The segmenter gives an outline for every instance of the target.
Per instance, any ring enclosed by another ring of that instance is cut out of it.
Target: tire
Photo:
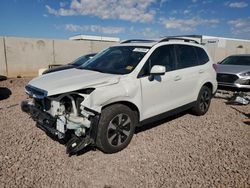
[[[210,106],[212,96],[212,92],[210,88],[206,86],[203,86],[200,91],[196,102],[193,108],[192,109],[193,114],[198,116],[202,116],[202,115],[206,114]]]
[[[114,153],[118,152],[127,147],[131,140],[133,136],[135,128],[138,122],[138,118],[135,112],[131,110],[128,106],[121,104],[114,104],[103,109],[101,115],[98,127],[98,129],[96,141],[96,146],[105,153]]]

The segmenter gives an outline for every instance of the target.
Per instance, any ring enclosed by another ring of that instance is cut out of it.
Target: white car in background
[[[177,38],[165,38],[159,41],[143,40],[130,40],[122,42],[121,44],[110,47],[98,54],[82,66],[75,69],[61,71],[41,76],[30,81],[26,87],[26,92],[33,99],[22,102],[22,110],[30,114],[33,119],[37,122],[37,126],[50,134],[67,141],[67,153],[74,154],[81,150],[88,145],[94,145],[106,153],[112,153],[117,152],[125,148],[131,141],[136,126],[140,126],[147,122],[164,117],[167,115],[191,108],[196,115],[203,115],[208,111],[211,99],[217,89],[216,72],[213,62],[204,47],[189,39]]]

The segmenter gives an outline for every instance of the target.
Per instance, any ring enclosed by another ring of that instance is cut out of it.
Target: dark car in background
[[[80,66],[90,59],[96,55],[96,53],[91,53],[93,54],[88,54],[80,57],[71,63],[65,65],[61,65],[54,67],[50,68],[46,70],[42,73],[43,75],[46,74],[59,71],[75,68]]]
[[[226,58],[218,64],[217,71],[217,77],[218,85],[221,87],[226,87],[238,89],[250,89],[250,54],[246,54],[242,55],[233,55]]]

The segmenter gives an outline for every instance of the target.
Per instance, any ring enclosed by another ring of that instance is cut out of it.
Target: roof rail
[[[146,42],[144,43],[149,42],[157,42],[155,40],[151,40],[141,39],[132,39],[130,40],[126,40],[120,43],[123,44],[128,43],[139,42],[141,43]]]
[[[197,41],[192,39],[180,37],[167,37],[162,39],[158,42],[161,43],[159,42],[164,42],[172,40],[181,40],[185,42],[192,42],[198,44],[199,44]]]
[[[198,35],[195,34],[191,35],[180,35],[166,36],[167,37],[178,37],[191,38],[195,38],[202,39],[202,35]]]

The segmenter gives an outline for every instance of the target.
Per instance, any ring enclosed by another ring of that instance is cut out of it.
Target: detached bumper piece
[[[93,144],[93,140],[88,136],[87,136],[84,138],[80,138],[74,135],[73,136],[67,143],[66,146],[66,153],[70,155],[68,156],[74,155],[81,151],[85,148],[86,148],[86,146]]]
[[[227,103],[228,104],[235,104],[246,105],[250,104],[250,95],[249,97],[246,93],[240,92],[236,92],[231,98]]]
[[[68,156],[74,155],[78,153],[84,149],[88,146],[95,146],[97,133],[100,116],[101,115],[96,113],[94,117],[92,117],[91,121],[91,125],[89,130],[87,132],[85,137],[84,138],[80,137],[78,137],[75,135],[73,135],[71,139],[67,142],[66,147],[66,152],[70,155]]]

